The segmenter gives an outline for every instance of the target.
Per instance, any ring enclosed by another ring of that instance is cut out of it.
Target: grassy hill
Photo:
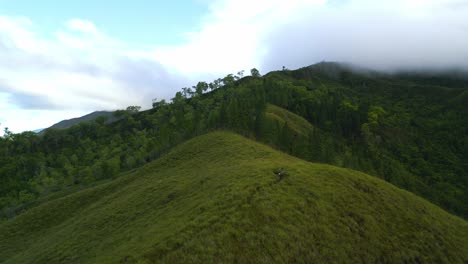
[[[468,262],[468,223],[416,196],[381,180],[356,171],[320,164],[309,163],[232,133],[214,132],[193,139],[175,148],[161,158],[112,181],[47,202],[31,209],[13,219],[0,224],[0,263],[227,263],[316,262],[463,263]],[[274,172],[283,166],[288,175],[280,181]]]
[[[309,122],[303,118],[291,112],[277,106],[270,104],[268,104],[266,108],[266,115],[267,119],[278,122],[280,126],[287,124],[290,129],[295,133],[302,136],[307,136],[313,130],[313,126]]]

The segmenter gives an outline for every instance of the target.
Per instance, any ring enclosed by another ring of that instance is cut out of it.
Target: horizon
[[[153,98],[169,99],[183,87],[190,87],[198,81],[207,81],[243,70],[247,72],[255,67],[262,73],[278,70],[283,66],[294,69],[323,61],[339,61],[381,71],[432,69],[468,69],[468,41],[465,37],[468,30],[468,3],[457,0],[443,0],[382,1],[378,3],[367,0],[322,0],[266,1],[199,0],[164,3],[148,3],[139,0],[128,3],[112,3],[87,1],[58,3],[49,0],[36,3],[0,0],[2,7],[0,14],[0,107],[1,133],[6,126],[15,133],[44,128],[63,120],[79,117],[94,111],[122,109],[129,105],[140,105],[145,109],[149,108]]]

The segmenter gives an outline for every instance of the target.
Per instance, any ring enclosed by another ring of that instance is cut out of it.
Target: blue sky
[[[131,105],[141,105],[144,109],[150,107],[152,98],[170,99],[182,87],[190,86],[201,80],[206,81],[255,67],[262,73],[287,67],[293,69],[325,60],[347,62],[374,69],[390,71],[402,69],[425,68],[468,67],[468,2],[464,0],[254,0],[133,1],[50,1],[0,0],[0,130],[7,127],[16,132],[47,127],[61,120],[80,116],[96,110],[116,110]]]

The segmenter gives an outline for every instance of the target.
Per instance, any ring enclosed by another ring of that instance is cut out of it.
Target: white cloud
[[[20,17],[14,18],[4,17],[0,16],[0,40],[4,42],[3,44],[8,47],[13,47],[25,52],[36,53],[40,53],[44,46],[43,41],[36,40],[37,38],[33,31],[32,33],[33,26],[32,22],[28,18],[24,17]]]
[[[71,19],[65,24],[67,25],[69,29],[80,32],[88,34],[97,35],[98,33],[98,31],[95,25],[90,21],[79,19]]]
[[[338,7],[329,5],[323,6],[318,9],[303,9],[291,20],[282,26],[277,27],[268,37],[265,43],[268,47],[269,54],[263,58],[263,67],[269,70],[285,65],[291,68],[299,67],[323,60],[343,61],[378,69],[389,70],[407,68],[415,68],[468,67],[468,19],[468,5],[462,6],[458,5],[459,0],[431,0],[427,1],[419,0],[407,1],[403,0],[385,1],[351,0],[343,3]]]
[[[211,6],[211,13],[202,21],[201,31],[186,33],[186,42],[180,45],[167,47],[159,47],[154,53],[157,60],[183,73],[198,74],[209,72],[213,74],[227,74],[242,69],[246,70],[261,64],[261,60],[266,53],[265,37],[273,30],[287,21],[303,8],[315,8],[325,4],[326,0],[262,0],[258,1],[242,0],[228,0],[226,1],[215,1]]]
[[[173,74],[151,57],[149,51],[142,48],[128,45],[99,31],[92,22],[78,19],[71,20],[53,34],[40,34],[41,30],[26,18],[15,18],[0,16],[0,91],[2,107],[0,117],[5,125],[15,132],[38,128],[36,124],[42,124],[39,128],[50,125],[50,120],[58,121],[65,116],[69,118],[78,113],[86,113],[96,110],[111,110],[133,105],[150,106],[152,97],[169,98],[183,85],[188,85],[182,77]]]
[[[156,59],[184,73],[202,73],[207,71],[217,74],[223,74],[253,67],[259,67],[264,71],[279,69],[284,65],[290,68],[300,67],[324,60],[332,60],[348,62],[381,69],[387,69],[423,67],[468,67],[468,4],[461,0],[400,0],[384,1],[362,0],[292,0],[288,1],[274,0],[267,1],[233,0],[221,0],[211,3],[211,13],[204,19],[200,31],[186,33],[187,41],[181,45],[161,48],[154,52]]]

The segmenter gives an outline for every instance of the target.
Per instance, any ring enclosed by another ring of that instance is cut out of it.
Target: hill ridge
[[[462,263],[468,261],[468,222],[448,213],[411,193],[363,173],[323,164],[309,163],[230,132],[218,131],[199,136],[177,146],[158,160],[114,180],[40,205],[9,221],[0,225],[0,262],[5,263],[116,263],[147,263],[226,262],[261,263],[301,261],[333,262],[343,260],[365,262],[439,262]],[[279,184],[274,171],[283,166],[288,174]],[[63,217],[63,221],[52,222],[59,217]]]

